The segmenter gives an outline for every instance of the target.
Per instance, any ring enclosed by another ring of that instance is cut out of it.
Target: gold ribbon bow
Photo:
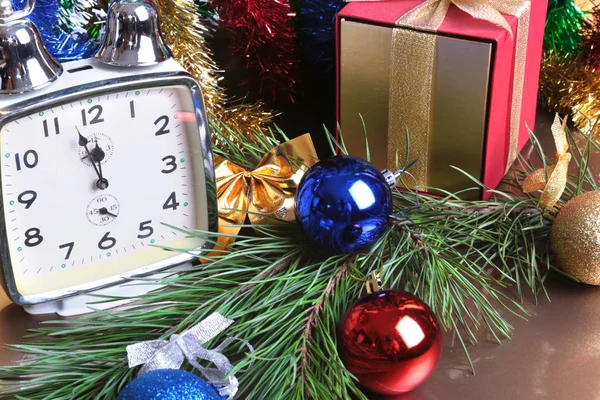
[[[411,135],[409,159],[419,158],[419,163],[413,167],[412,173],[420,184],[426,184],[428,180],[428,152],[430,128],[433,68],[435,58],[436,40],[433,35],[404,29],[394,29],[392,37],[389,114],[390,118],[388,132],[389,142],[388,165],[395,165],[396,151],[406,154],[408,151],[405,136],[407,126]],[[525,76],[526,57],[531,5],[530,1],[520,0],[427,0],[399,18],[394,24],[398,27],[406,27],[429,32],[437,32],[452,4],[477,19],[485,20],[503,28],[513,37],[514,33],[502,13],[518,17],[518,25],[516,35],[516,53],[511,110],[509,152],[506,167],[507,172],[518,155],[518,145],[522,99]],[[349,2],[372,2],[389,0],[345,0]]]
[[[551,129],[553,135],[557,151],[557,163],[544,169],[543,168],[535,171],[528,176],[523,183],[523,191],[529,193],[544,189],[539,201],[539,208],[546,209],[554,206],[562,196],[567,184],[569,163],[572,157],[568,150],[569,147],[565,130],[567,118],[564,119],[562,125],[557,113]]]
[[[404,15],[397,20],[396,25],[401,26],[406,26],[434,32],[441,26],[451,4],[453,4],[476,19],[486,20],[505,29],[512,35],[512,29],[501,13],[517,16],[521,14],[524,4],[523,0],[427,0]]]
[[[234,240],[248,214],[251,224],[272,223],[277,220],[290,221],[295,221],[295,195],[296,189],[306,169],[318,161],[315,149],[309,134],[306,134],[277,146],[266,154],[253,171],[248,171],[234,163],[219,156],[215,157],[215,168],[219,215],[219,233],[229,235],[219,237],[218,241],[221,246],[229,246]]]

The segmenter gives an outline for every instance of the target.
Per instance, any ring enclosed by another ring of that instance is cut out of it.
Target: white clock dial
[[[169,86],[105,94],[56,106],[7,123],[1,131],[2,189],[7,239],[15,281],[21,294],[32,294],[62,289],[132,271],[173,256],[157,246],[191,249],[202,246],[205,242],[196,238],[188,238],[177,229],[207,229],[204,163],[200,146],[194,103],[187,87]]]

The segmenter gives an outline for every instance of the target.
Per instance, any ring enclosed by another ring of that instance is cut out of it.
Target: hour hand
[[[85,148],[88,155],[89,157],[89,151],[87,147],[88,141],[88,139],[81,134],[77,126],[75,126],[75,128],[79,136],[79,146],[83,147]]]

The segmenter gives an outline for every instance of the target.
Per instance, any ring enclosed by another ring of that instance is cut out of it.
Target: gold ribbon
[[[390,84],[388,165],[396,165],[396,151],[406,154],[408,150],[405,138],[407,126],[410,133],[410,146],[409,159],[419,159],[412,172],[421,184],[428,182],[428,151],[431,122],[431,107],[433,71],[436,48],[436,39],[431,34],[396,28],[393,32],[392,39]],[[394,24],[398,27],[406,27],[429,32],[437,32],[452,4],[475,18],[488,21],[506,30],[513,37],[512,29],[501,13],[518,17],[518,27],[516,35],[516,52],[510,125],[510,144],[506,168],[508,170],[518,155],[518,142],[520,129],[521,109],[525,76],[525,66],[531,5],[530,1],[516,0],[427,0],[399,18]],[[349,2],[372,2],[388,0],[345,0]]]
[[[557,163],[544,169],[539,169],[530,174],[523,183],[523,191],[527,193],[543,190],[539,203],[540,208],[546,209],[554,206],[562,196],[567,184],[569,163],[572,157],[568,150],[568,143],[565,129],[566,125],[566,117],[562,124],[557,113],[551,129],[553,135],[557,151],[556,157]]]
[[[229,236],[219,236],[217,249],[232,244],[248,214],[251,224],[267,224],[282,221],[295,221],[295,205],[294,200],[296,189],[306,169],[318,161],[314,146],[309,133],[277,146],[266,154],[253,171],[249,171],[230,161],[218,156],[215,157],[215,169],[217,188],[219,223],[219,233]]]

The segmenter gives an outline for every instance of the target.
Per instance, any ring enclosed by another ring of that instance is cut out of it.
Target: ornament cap
[[[108,12],[106,28],[101,46],[95,57],[102,63],[122,67],[136,67],[156,64],[172,58],[172,54],[162,38],[157,7],[152,0],[116,0],[111,3]]]
[[[387,184],[392,188],[396,187],[397,175],[391,171],[387,169],[385,169],[381,171],[383,176],[384,177]]]

